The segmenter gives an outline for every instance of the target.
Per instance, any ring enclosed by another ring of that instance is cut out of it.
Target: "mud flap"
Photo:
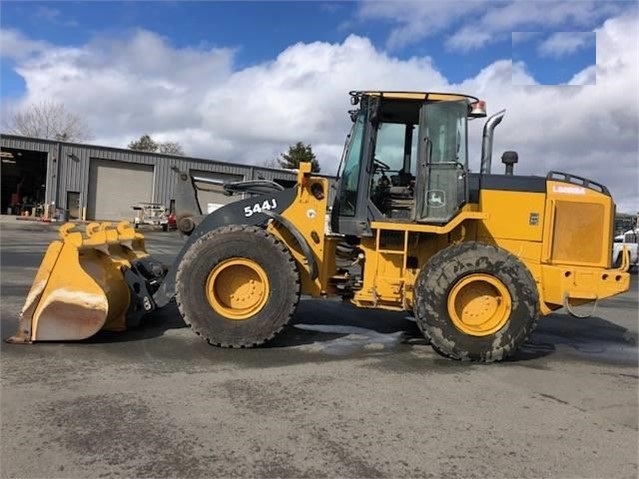
[[[128,222],[121,222],[113,229],[109,223],[92,223],[87,225],[84,236],[72,223],[64,224],[59,230],[60,238],[49,245],[39,268],[20,314],[17,332],[6,342],[27,343],[42,341],[82,340],[92,336],[101,330],[121,331],[138,324],[141,315],[154,310],[153,304],[148,302],[153,282],[159,283],[166,269],[157,267],[145,250],[144,239]],[[139,265],[152,264],[155,268],[155,274],[149,272]]]

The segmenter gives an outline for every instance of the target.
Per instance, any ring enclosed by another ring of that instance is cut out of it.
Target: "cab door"
[[[416,187],[416,204],[414,220],[418,222],[431,223],[445,223],[455,216],[463,204],[467,202],[468,196],[467,167],[467,119],[468,109],[465,101],[442,101],[434,103],[425,103],[420,110],[419,145],[419,163]]]

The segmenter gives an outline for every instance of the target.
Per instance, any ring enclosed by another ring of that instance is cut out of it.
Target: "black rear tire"
[[[419,328],[438,353],[449,358],[464,361],[491,362],[503,360],[515,353],[536,328],[539,316],[539,295],[535,281],[527,267],[516,257],[510,253],[494,246],[475,242],[466,242],[450,246],[434,255],[420,271],[415,286],[415,317]],[[449,313],[448,300],[453,288],[470,275],[479,275],[496,281],[508,291],[511,306],[508,313],[504,313],[505,323],[497,330],[487,335],[476,335],[462,330],[455,325]]]
[[[241,225],[233,225],[219,228],[204,235],[193,244],[184,256],[178,268],[176,279],[176,302],[186,324],[211,345],[237,348],[258,346],[272,339],[286,326],[293,314],[299,301],[300,291],[299,273],[292,257],[284,244],[260,227]],[[207,295],[207,281],[211,272],[222,262],[237,259],[245,259],[253,262],[261,267],[267,278],[269,289],[264,305],[252,316],[239,320],[225,316],[214,309]]]

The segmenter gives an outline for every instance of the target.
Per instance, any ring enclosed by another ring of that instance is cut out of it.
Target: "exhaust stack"
[[[493,142],[493,133],[495,128],[502,120],[506,110],[501,110],[501,111],[491,116],[486,122],[483,130],[481,164],[481,174],[490,174],[491,170],[491,166]]]

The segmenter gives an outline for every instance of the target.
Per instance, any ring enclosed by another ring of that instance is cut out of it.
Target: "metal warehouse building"
[[[214,180],[217,184],[206,184],[207,191],[198,191],[201,209],[205,213],[222,204],[226,204],[237,199],[223,194],[222,183],[234,181],[260,179],[273,180],[285,186],[294,184],[295,172],[202,159],[142,152],[132,150],[46,140],[2,134],[0,138],[1,172],[1,200],[2,214],[23,215],[54,216],[56,212],[65,211],[69,219],[114,221],[133,218],[134,214],[133,206],[140,203],[159,203],[170,209],[176,181],[174,167],[198,177]]]

